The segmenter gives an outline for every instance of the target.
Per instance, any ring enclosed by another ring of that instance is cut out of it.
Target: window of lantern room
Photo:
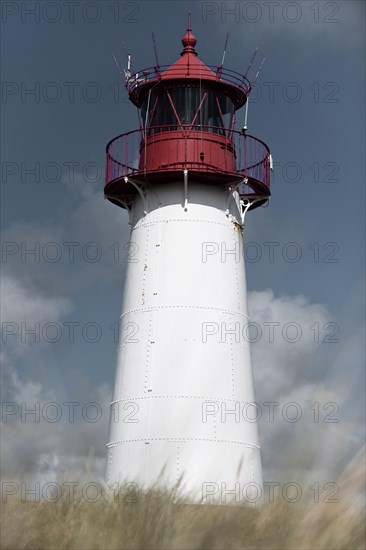
[[[232,129],[233,117],[235,109],[232,100],[221,92],[201,87],[170,87],[151,92],[144,100],[141,111],[143,124],[149,135],[165,131],[184,130],[194,130],[215,133],[225,136],[229,136]],[[147,113],[149,113],[148,119],[146,120]]]

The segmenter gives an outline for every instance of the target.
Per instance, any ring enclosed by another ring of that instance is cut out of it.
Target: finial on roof
[[[184,48],[183,52],[181,52],[181,55],[188,54],[186,53],[191,53],[197,56],[197,53],[194,48],[197,42],[196,38],[191,31],[191,12],[189,9],[188,14],[188,22],[187,33],[183,36],[182,41]]]

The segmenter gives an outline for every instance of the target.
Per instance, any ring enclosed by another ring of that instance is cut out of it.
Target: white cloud
[[[57,323],[73,311],[73,303],[69,298],[61,296],[48,296],[26,285],[14,277],[4,274],[1,281],[1,325],[2,343],[4,348],[1,358],[1,364],[4,369],[12,368],[15,363],[21,358],[26,361],[29,369],[31,362],[40,359],[45,343],[42,331],[47,324]]]
[[[39,292],[52,294],[58,293],[60,288],[67,292],[73,292],[102,280],[106,283],[119,280],[126,265],[123,261],[123,254],[116,255],[116,246],[120,245],[120,250],[128,242],[130,229],[127,223],[127,212],[104,200],[102,188],[94,188],[75,173],[75,182],[65,184],[65,204],[63,208],[64,214],[59,222],[47,221],[43,223],[15,222],[4,231],[2,236],[3,250],[3,272],[11,278],[16,277],[30,289],[35,289]]]
[[[70,299],[54,296],[53,297],[43,296],[34,292],[15,279],[4,275],[2,282],[2,319],[15,322],[19,324],[22,322],[29,323],[37,321],[41,323],[58,320],[72,311],[72,304]]]
[[[287,296],[275,297],[271,290],[249,292],[249,308],[251,321],[257,323],[261,329],[261,336],[258,342],[252,344],[252,351],[255,381],[263,400],[269,399],[275,395],[279,396],[288,394],[289,389],[307,380],[316,379],[317,355],[319,355],[319,346],[326,334],[323,327],[332,320],[323,304],[313,304],[303,296]]]
[[[354,390],[360,382],[360,368],[362,364],[363,351],[358,345],[363,329],[347,338],[339,332],[336,336],[338,342],[329,343],[325,341],[330,330],[323,330],[332,319],[324,304],[315,304],[303,296],[286,296],[276,297],[270,289],[265,291],[249,293],[250,318],[261,326],[265,323],[279,323],[273,342],[269,342],[268,333],[263,331],[263,337],[251,347],[252,351],[256,401],[262,407],[263,415],[258,424],[266,480],[282,478],[294,475],[320,482],[330,481],[342,472],[362,446],[364,418],[363,393]],[[295,343],[287,342],[280,329],[293,321],[301,328],[301,338]],[[269,420],[269,407],[262,404],[266,402],[276,402],[272,421]],[[315,326],[319,326],[319,341],[316,337]],[[301,416],[295,423],[290,421],[298,416],[297,410]]]
[[[115,263],[113,253],[106,255],[109,246],[128,237],[123,211],[104,201],[102,190],[84,186],[78,178],[76,187],[68,188],[73,197],[75,206],[68,211],[61,224],[16,222],[3,233],[3,243],[10,243],[9,254],[5,259],[2,281],[2,317],[3,341],[6,345],[6,350],[2,352],[3,403],[13,403],[17,411],[10,405],[7,421],[3,423],[3,440],[7,444],[2,446],[3,468],[3,478],[30,480],[58,479],[64,475],[74,479],[85,471],[90,450],[94,449],[95,456],[93,462],[97,476],[102,476],[105,462],[105,445],[108,431],[109,407],[112,390],[107,383],[97,385],[86,375],[82,383],[76,379],[72,388],[66,376],[78,376],[77,371],[55,361],[53,365],[55,372],[50,374],[49,351],[52,345],[41,337],[37,342],[33,336],[25,338],[23,328],[32,329],[38,322],[41,330],[48,323],[60,324],[75,309],[69,294],[98,280],[105,282],[121,277],[120,269],[126,265]],[[96,264],[86,261],[78,252],[84,243],[95,242],[103,252],[102,260]],[[101,417],[95,424],[82,417],[82,407],[89,402],[96,402],[102,412]],[[61,420],[55,423],[48,421],[41,412],[49,402],[56,402],[62,411]],[[76,420],[70,422],[69,409],[63,403],[67,401],[64,395],[73,394],[73,386],[78,386],[77,395]],[[80,242],[80,247],[75,249],[75,262],[69,262],[63,242]],[[47,250],[48,243],[53,243],[62,250],[62,257],[56,262],[48,261],[55,248]],[[23,408],[31,410],[38,407],[38,415],[27,414],[23,423],[22,416]],[[50,388],[50,380],[60,378],[60,385]],[[32,249],[37,251],[35,255],[24,253]]]
[[[94,479],[102,479],[105,465],[105,447],[109,417],[109,406],[111,395],[111,388],[106,384],[102,384],[79,400],[72,408],[66,402],[57,398],[57,390],[45,390],[40,382],[34,382],[21,379],[14,369],[6,376],[9,390],[6,401],[3,401],[2,418],[3,425],[2,438],[6,445],[2,446],[3,479],[15,481],[43,482],[64,480],[73,482],[85,475],[90,455],[94,455],[92,466]],[[92,421],[96,414],[97,422]]]
[[[2,475],[4,480],[40,482],[60,480],[61,476],[69,476],[73,480],[84,474],[90,450],[95,449],[94,472],[99,479],[103,474],[111,388],[106,384],[102,384],[91,390],[84,384],[85,390],[83,395],[79,392],[74,418],[69,406],[65,405],[64,388],[58,387],[45,387],[43,378],[44,370],[49,368],[44,357],[44,351],[50,344],[41,339],[35,343],[32,338],[24,340],[22,324],[30,330],[37,322],[42,326],[49,322],[54,323],[60,321],[72,311],[73,305],[70,299],[60,296],[47,296],[26,287],[24,283],[5,275],[2,281],[2,318],[3,340],[7,345],[7,349],[2,354]],[[18,329],[14,335],[7,334],[9,323],[15,324]],[[86,414],[82,415],[83,407],[92,402],[96,403]],[[21,376],[16,367],[21,359],[23,367]],[[91,421],[96,410],[100,416],[95,423]],[[52,419],[61,412],[61,417],[56,423]],[[31,369],[32,364],[36,365],[36,369]]]

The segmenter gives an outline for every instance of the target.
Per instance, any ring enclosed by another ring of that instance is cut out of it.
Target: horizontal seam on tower
[[[259,445],[249,442],[234,440],[213,439],[209,438],[185,438],[163,437],[157,437],[155,438],[135,438],[123,440],[119,440],[111,442],[106,444],[107,448],[126,443],[130,443],[144,441],[163,441],[180,442],[199,441],[217,443],[225,443],[238,444],[246,446],[250,448],[255,448],[260,449]]]
[[[230,229],[231,229],[231,221],[229,225],[229,223],[225,223],[216,221],[197,219],[177,219],[171,218],[173,219],[166,219],[158,220],[141,224],[137,225],[133,228],[133,230],[141,228],[148,227],[152,225],[156,225],[160,223],[177,222],[184,222],[205,223],[212,224],[221,225]]]
[[[176,398],[181,399],[197,399],[211,401],[219,401],[223,402],[230,401],[237,403],[241,403],[255,406],[257,404],[254,402],[245,401],[233,398],[213,397],[202,396],[190,395],[153,395],[149,396],[145,396],[131,397],[122,398],[117,400],[112,401],[110,405],[111,406],[116,403],[128,401],[140,400],[149,399],[159,399],[163,398],[174,399]]]
[[[238,312],[222,308],[215,307],[211,306],[204,306],[182,305],[169,305],[165,306],[159,306],[147,307],[135,308],[127,311],[121,314],[121,318],[129,313],[140,311],[147,312],[155,311],[160,309],[181,308],[190,309],[194,309],[211,310],[218,311],[232,315],[240,315],[249,319],[249,316],[242,312]]]

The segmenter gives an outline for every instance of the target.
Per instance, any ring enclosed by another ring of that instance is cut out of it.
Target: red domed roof
[[[222,67],[209,67],[199,59],[195,48],[197,40],[193,34],[189,25],[186,33],[181,40],[184,47],[180,57],[175,63],[167,67],[158,66],[152,67],[131,75],[126,81],[126,87],[131,101],[139,108],[151,89],[158,85],[167,85],[172,81],[180,81],[179,85],[185,85],[188,80],[196,81],[210,81],[211,86],[221,90],[225,94],[231,98],[235,105],[236,110],[244,105],[251,88],[250,82],[241,74]]]
[[[192,33],[190,28],[188,28],[186,33],[182,39],[182,43],[184,48],[179,59],[161,74],[161,79],[170,79],[193,78],[213,80],[217,81],[217,75],[198,58],[195,48],[197,41],[196,37]]]

